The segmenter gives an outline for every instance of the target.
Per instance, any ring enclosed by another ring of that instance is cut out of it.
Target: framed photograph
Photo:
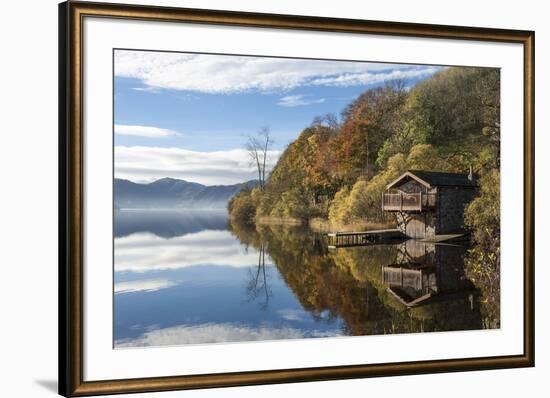
[[[93,395],[534,366],[534,32],[510,30],[80,2],[69,1],[59,5],[59,142],[60,164],[59,227],[59,393],[65,396]]]

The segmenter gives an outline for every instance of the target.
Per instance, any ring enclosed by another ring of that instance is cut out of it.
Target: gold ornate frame
[[[68,1],[59,5],[59,235],[59,393],[65,396],[75,396],[220,387],[357,378],[534,366],[535,349],[534,304],[534,40],[534,31],[525,31],[403,23],[220,11]],[[96,17],[232,25],[255,27],[377,34],[496,42],[519,43],[524,49],[524,229],[524,321],[524,347],[522,355],[377,364],[277,370],[116,380],[83,381],[83,295],[83,271],[82,250],[84,237],[82,219],[83,211],[82,156],[83,152],[82,111],[83,92],[82,79],[82,26],[84,17]]]

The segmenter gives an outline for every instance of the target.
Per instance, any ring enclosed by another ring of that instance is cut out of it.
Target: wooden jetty
[[[384,230],[377,230],[357,232],[339,232],[329,233],[326,235],[328,240],[328,248],[331,249],[342,247],[361,246],[372,244],[386,243],[394,241],[400,241],[407,238],[402,232],[397,229],[386,229]]]

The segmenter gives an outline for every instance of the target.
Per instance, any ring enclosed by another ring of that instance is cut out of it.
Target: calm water
[[[328,250],[322,236],[308,230],[289,227],[269,227],[249,228],[229,224],[225,212],[153,211],[122,211],[115,214],[115,346],[153,346],[337,336],[475,329],[483,328],[480,306],[480,290],[467,278],[464,268],[465,247],[423,244],[413,241],[398,244]],[[405,304],[417,304],[410,309]]]

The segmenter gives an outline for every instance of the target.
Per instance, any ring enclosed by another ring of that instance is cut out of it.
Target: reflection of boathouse
[[[393,294],[400,302],[410,307],[418,305],[429,300],[468,295],[472,295],[475,290],[474,285],[467,279],[464,269],[464,257],[466,249],[460,246],[452,245],[442,245],[414,240],[409,240],[400,245],[396,263],[382,267],[383,281],[388,287],[389,292]]]
[[[384,211],[396,213],[399,229],[408,236],[412,238],[432,238],[436,235],[464,232],[464,209],[474,198],[477,192],[476,184],[472,175],[411,170],[406,172],[387,186],[387,190],[383,195],[382,205]]]

